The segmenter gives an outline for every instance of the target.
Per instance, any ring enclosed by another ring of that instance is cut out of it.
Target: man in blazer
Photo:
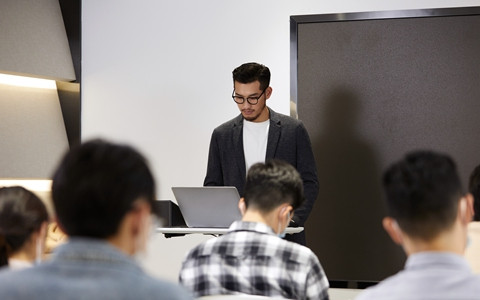
[[[211,139],[208,160],[207,172],[204,182],[204,186],[235,186],[242,198],[246,176],[246,172],[252,164],[274,158],[285,161],[294,166],[301,175],[304,187],[306,200],[303,206],[297,210],[290,226],[303,226],[311,211],[318,194],[318,180],[316,166],[309,136],[302,122],[296,119],[275,112],[266,105],[266,101],[272,95],[272,89],[269,85],[270,81],[270,71],[266,66],[256,63],[247,63],[240,66],[233,71],[234,90],[232,96],[242,114],[214,129]],[[305,232],[292,235],[287,235],[286,239],[306,245]]]

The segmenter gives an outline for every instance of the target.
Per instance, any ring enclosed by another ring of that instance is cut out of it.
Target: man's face
[[[266,106],[266,101],[270,96],[272,91],[271,87],[267,87],[264,93],[260,88],[260,82],[256,81],[246,84],[235,81],[234,84],[234,95],[239,96],[244,98],[244,102],[242,104],[236,103],[243,116],[247,120],[253,122],[262,122],[268,120],[269,116],[268,108]],[[257,104],[251,105],[247,100],[248,97],[260,97]]]

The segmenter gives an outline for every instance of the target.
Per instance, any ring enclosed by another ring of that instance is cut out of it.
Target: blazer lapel
[[[246,175],[246,170],[244,153],[243,140],[243,118],[241,114],[236,118],[233,129],[233,150],[234,160],[237,164],[237,169],[241,175],[239,178],[245,179]]]
[[[273,110],[269,108],[270,118],[270,126],[268,136],[266,155],[266,160],[269,159],[274,158],[277,148],[280,136],[281,130],[281,124],[279,119],[276,114]]]

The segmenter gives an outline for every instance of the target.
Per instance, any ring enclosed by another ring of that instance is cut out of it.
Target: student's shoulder
[[[282,249],[284,257],[288,256],[290,261],[295,261],[298,263],[310,266],[313,264],[320,264],[319,260],[315,253],[311,249],[307,247],[287,240],[279,239],[278,244],[279,242],[278,248]]]
[[[44,282],[44,278],[37,273],[35,268],[29,268],[18,270],[11,270],[7,267],[3,267],[0,272],[0,299],[8,299],[9,294],[14,294],[22,290],[25,292],[27,288],[35,288],[35,286],[42,286]],[[28,281],[28,285],[24,284]]]
[[[472,289],[473,290],[474,290],[476,294],[480,295],[480,274],[476,273],[473,273],[470,281],[470,285]]]
[[[167,281],[162,279],[159,279],[148,276],[151,280],[146,280],[145,282],[147,286],[146,288],[142,289],[145,294],[145,299],[160,299],[183,300],[192,299],[192,297],[184,287],[176,283]]]
[[[13,270],[11,269],[7,266],[0,268],[0,283],[4,283],[8,281],[9,280],[16,280],[25,276],[31,276],[29,275],[33,272],[31,271],[35,272],[34,268],[26,268],[17,270]]]
[[[362,299],[367,299],[371,300],[380,299],[406,299],[404,293],[406,290],[405,286],[408,286],[409,279],[406,278],[405,272],[406,271],[402,270],[386,278],[379,282],[375,285],[367,288],[358,294],[355,300]]]
[[[212,239],[207,240],[199,244],[190,250],[187,254],[187,258],[191,258],[190,259],[199,257],[203,256],[207,256],[217,252],[217,247],[218,249],[219,245],[223,244],[224,236],[219,236],[219,237]]]

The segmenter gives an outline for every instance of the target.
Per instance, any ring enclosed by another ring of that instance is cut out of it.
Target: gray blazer
[[[302,178],[306,200],[303,206],[295,211],[294,220],[298,225],[303,226],[313,206],[318,194],[318,180],[316,166],[309,136],[302,122],[289,116],[277,113],[269,108],[270,116],[270,124],[266,154],[266,159],[274,158],[283,160],[296,167]],[[242,197],[246,175],[246,170],[243,146],[243,119],[242,114],[214,129],[211,138],[206,176],[204,182],[204,186],[235,186]]]

